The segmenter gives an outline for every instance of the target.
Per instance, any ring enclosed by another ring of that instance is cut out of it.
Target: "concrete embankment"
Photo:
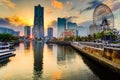
[[[90,47],[84,49],[84,47],[82,47],[79,45],[74,44],[69,42],[51,42],[49,43],[60,44],[67,45],[71,46],[75,49],[81,53],[81,55],[87,56],[85,57],[88,58],[100,65],[113,72],[114,73],[118,74],[119,76],[120,74],[120,64],[118,63],[116,63],[116,62],[102,56],[94,54],[94,50],[95,51],[99,52],[96,54],[103,54],[101,55],[105,54],[108,54],[109,49],[107,49],[107,53],[106,53],[106,49],[103,50],[99,49],[90,48]],[[89,49],[92,50],[93,53],[92,53],[88,51]],[[113,52],[115,52],[114,50]]]
[[[79,46],[72,44],[70,45],[79,51],[82,52],[82,56],[83,55],[97,63],[101,65],[107,69],[111,70],[113,72],[118,74],[119,76],[120,74],[120,64],[117,64],[103,57],[97,56],[93,54],[91,54],[86,51],[82,50]]]

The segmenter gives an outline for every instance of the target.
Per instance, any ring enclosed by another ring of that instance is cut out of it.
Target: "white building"
[[[89,34],[89,27],[85,26],[81,26],[77,27],[77,32],[78,30],[77,34],[78,32],[78,36],[83,37],[90,35]]]

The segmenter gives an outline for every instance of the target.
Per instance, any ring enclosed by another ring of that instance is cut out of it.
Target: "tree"
[[[10,34],[0,34],[0,41],[3,42],[3,41],[8,42],[10,42],[13,41],[11,42],[19,40],[19,38],[15,36],[13,36]]]
[[[92,37],[93,38],[91,35],[88,35],[87,41],[92,41]]]

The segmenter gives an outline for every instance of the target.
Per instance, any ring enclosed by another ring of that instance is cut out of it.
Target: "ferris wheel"
[[[109,29],[113,29],[114,27],[114,18],[113,14],[111,10],[108,6],[104,4],[101,4],[97,6],[94,11],[93,16],[93,24],[100,28],[100,30],[105,31],[103,30]]]

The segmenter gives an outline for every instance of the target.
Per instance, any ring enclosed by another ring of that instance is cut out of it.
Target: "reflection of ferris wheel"
[[[96,26],[100,26],[101,28],[101,30],[109,29],[113,29],[114,25],[114,18],[113,14],[111,10],[108,6],[104,4],[101,4],[97,6],[94,11],[93,16],[93,22]]]

